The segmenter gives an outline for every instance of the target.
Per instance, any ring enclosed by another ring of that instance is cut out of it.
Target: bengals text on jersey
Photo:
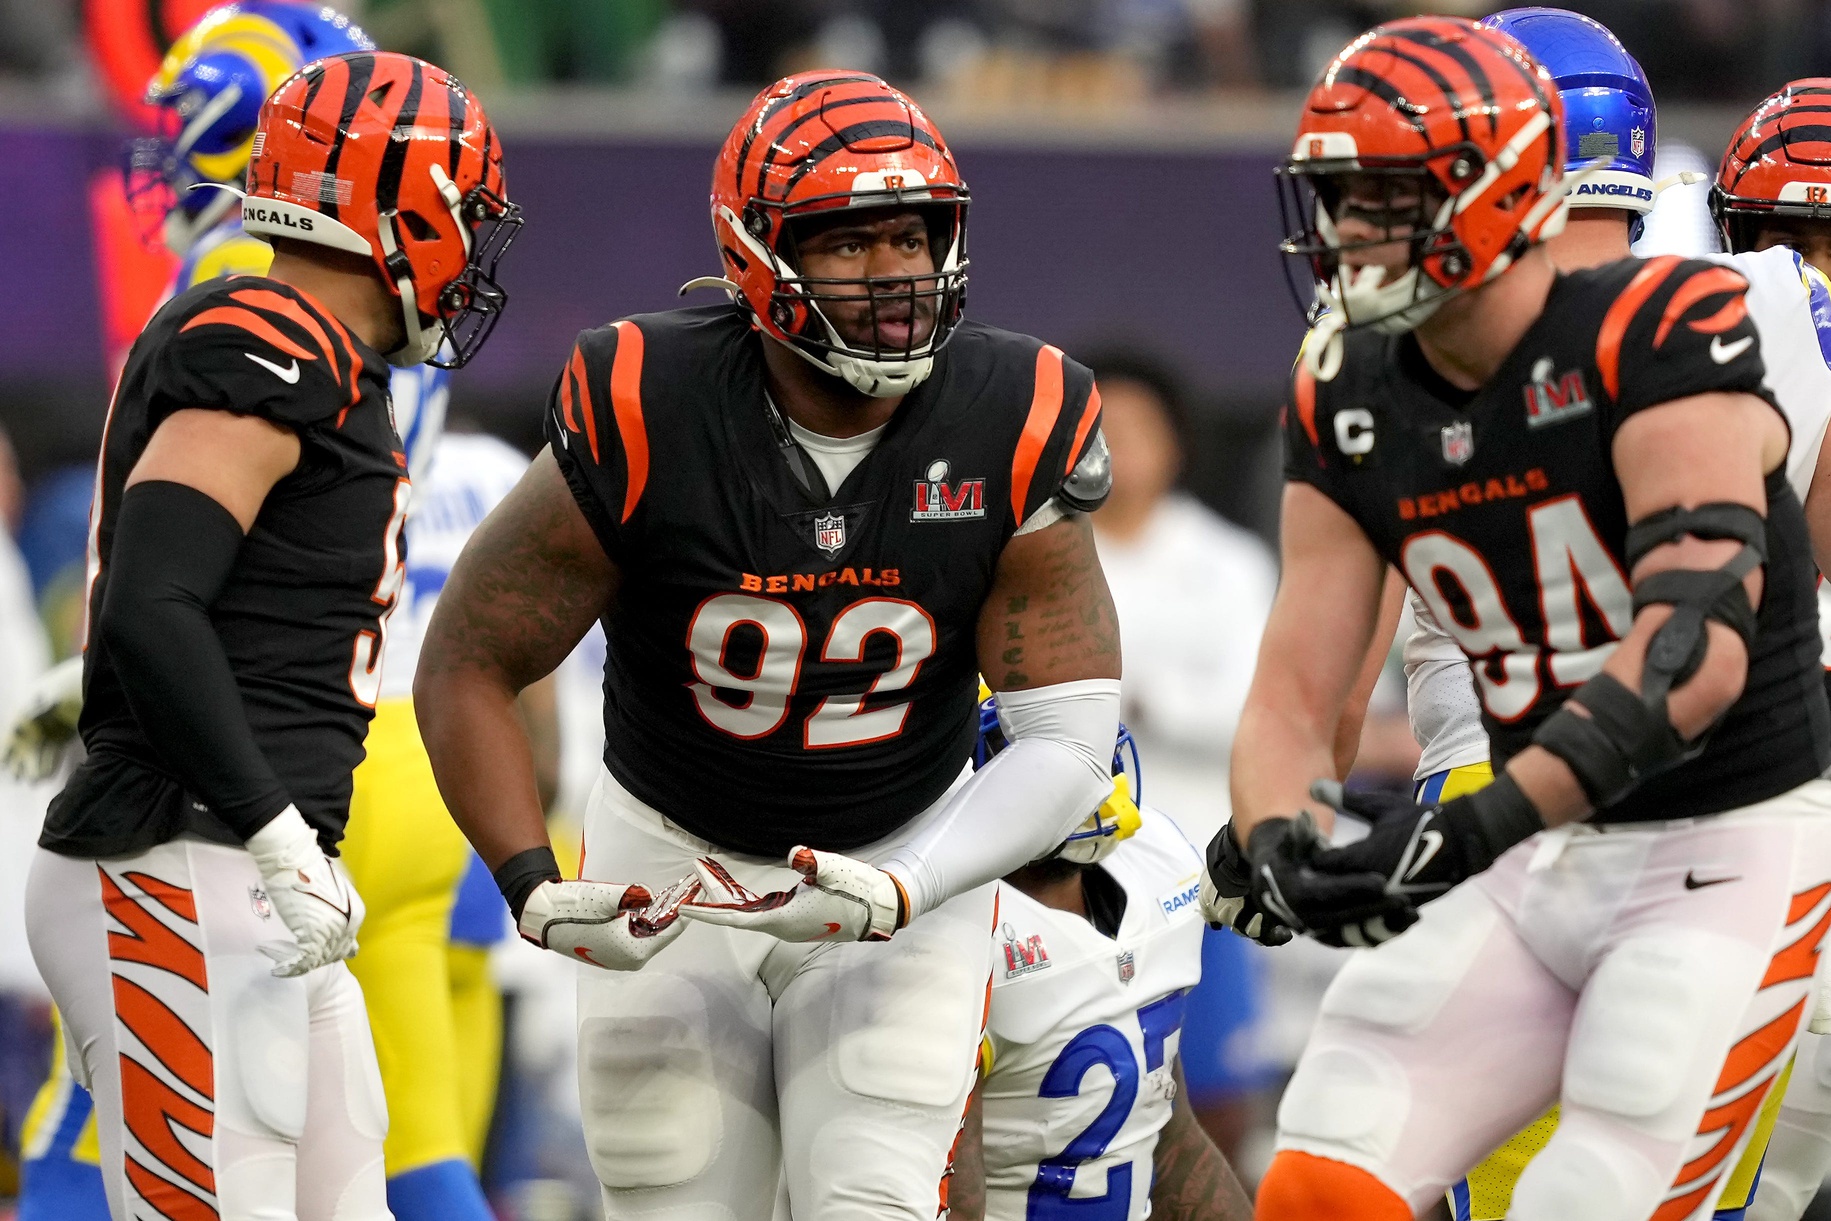
[[[153,317],[130,352],[105,426],[90,531],[86,609],[93,624],[106,590],[114,526],[125,482],[157,426],[174,411],[199,407],[257,416],[292,429],[302,442],[299,465],[271,490],[241,547],[235,568],[209,613],[237,682],[254,739],[296,805],[328,848],[341,837],[355,768],[379,687],[385,619],[405,575],[400,539],[411,490],[388,396],[388,365],[323,307],[295,288],[260,276],[210,281],[173,298]],[[52,804],[40,844],[71,856],[106,857],[134,853],[188,832],[218,843],[242,842],[170,774],[140,728],[102,640],[88,644],[80,731],[89,755]]]
[[[778,858],[799,843],[844,852],[878,840],[941,797],[972,756],[978,679],[975,630],[1001,551],[1018,527],[1054,496],[1098,435],[1099,399],[1090,374],[1052,345],[966,321],[937,357],[933,374],[906,397],[872,451],[824,503],[795,479],[771,427],[760,338],[740,310],[724,305],[637,316],[582,334],[552,394],[546,432],[576,500],[622,576],[616,607],[606,621],[605,766],[636,797],[720,848]]]
[[[1628,522],[1609,450],[1615,432],[1632,413],[1711,390],[1754,393],[1772,402],[1740,272],[1720,264],[1667,256],[1645,261],[1632,259],[1558,278],[1539,317],[1488,383],[1474,393],[1454,389],[1430,368],[1413,337],[1351,331],[1340,376],[1319,382],[1299,363],[1286,424],[1286,478],[1312,484],[1355,518],[1382,556],[1401,572],[1471,661],[1496,769],[1526,745],[1539,724],[1600,667],[1633,621],[1633,597],[1622,557]],[[1814,779],[1831,763],[1831,719],[1820,674],[1812,560],[1803,515],[1782,467],[1768,477],[1766,582],[1744,691],[1694,758],[1647,781],[1594,818],[1598,823],[1680,818],[1746,806]]]

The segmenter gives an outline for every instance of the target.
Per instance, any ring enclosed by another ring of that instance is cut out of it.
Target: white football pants
[[[792,944],[764,934],[696,923],[637,972],[579,969],[580,1088],[586,1140],[609,1218],[664,1218],[668,1221],[772,1221],[782,1191],[795,1221],[934,1221],[971,1088],[987,1005],[996,886],[986,886],[948,901],[883,942]],[[691,874],[697,857],[714,854],[740,882],[758,893],[790,887],[801,879],[782,863],[729,853],[691,836],[639,801],[604,771],[589,801],[585,822],[585,878],[661,888]],[[917,820],[939,812],[945,797]],[[871,861],[870,847],[852,855]]]
[[[32,954],[62,1014],[71,1069],[94,1096],[103,1174],[111,1212],[118,1221],[388,1221],[382,1149],[387,1114],[361,992],[344,963],[318,968],[302,978],[276,979],[263,946],[290,953],[296,944],[265,896],[257,867],[247,851],[186,837],[129,857],[96,861],[37,851],[26,890],[28,933]]]
[[[1366,1169],[1420,1213],[1492,1149],[1555,1101],[1563,1105],[1557,1132],[1520,1178],[1508,1217],[1521,1221],[1672,1221],[1708,1217],[1809,1014],[1820,943],[1831,923],[1831,782],[1817,780],[1767,802],[1712,818],[1604,829],[1582,826],[1543,833],[1508,851],[1490,870],[1425,907],[1419,924],[1389,943],[1354,955],[1325,995],[1321,1016],[1278,1112],[1278,1145]]]

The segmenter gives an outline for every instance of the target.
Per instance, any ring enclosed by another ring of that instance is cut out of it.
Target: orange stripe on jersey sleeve
[[[109,955],[112,960],[141,963],[170,972],[207,991],[207,976],[202,951],[173,931],[135,900],[124,893],[99,865],[105,911],[125,928],[126,932],[110,930],[108,936]]]
[[[1747,316],[1746,303],[1741,294],[1746,290],[1747,280],[1729,267],[1715,267],[1691,277],[1676,290],[1664,309],[1653,343],[1655,349],[1660,348],[1673,327],[1687,310],[1702,300],[1721,293],[1734,293],[1738,296],[1709,318],[1692,324],[1692,329],[1705,333],[1721,332]]]
[[[125,1160],[126,1174],[135,1191],[167,1221],[219,1221],[219,1212],[205,1201],[162,1178],[130,1155]]]
[[[203,1041],[178,1014],[151,992],[117,973],[112,979],[116,1016],[134,1035],[151,1055],[178,1080],[204,1099],[214,1100],[212,1054]]]
[[[316,342],[322,354],[334,368],[338,362],[328,334],[309,313],[294,300],[280,293],[270,290],[249,288],[237,290],[230,294],[232,299],[250,306],[283,316],[303,328]]]
[[[1082,451],[1082,446],[1100,413],[1101,399],[1097,384],[1091,387],[1089,397],[1078,425],[1064,467],[1064,476],[1071,474]]]
[[[1315,416],[1316,410],[1316,380],[1300,359],[1296,373],[1294,396],[1298,419],[1313,447],[1320,448]]]
[[[1058,419],[1063,403],[1063,352],[1054,346],[1044,345],[1037,353],[1032,404],[1017,444],[1012,467],[1012,509],[1016,523],[1021,526],[1024,520],[1028,493],[1043,451]]]
[[[1666,255],[1648,261],[1609,307],[1598,333],[1596,361],[1605,389],[1611,398],[1619,398],[1620,350],[1627,330],[1640,308],[1681,260],[1675,255]]]
[[[249,309],[223,306],[205,310],[191,318],[181,329],[181,333],[207,325],[229,325],[238,327],[279,350],[304,360],[316,360],[317,356],[287,337],[264,318]]]
[[[580,425],[577,418],[575,406],[574,386],[577,380],[577,371],[579,363],[579,355],[575,346],[572,359],[561,376],[558,395],[561,411],[561,422],[567,430],[574,433],[580,433]]]
[[[212,1167],[192,1153],[174,1130],[181,1127],[208,1141],[213,1134],[213,1113],[190,1102],[131,1056],[124,1053],[119,1056],[121,1098],[124,1126],[145,1152],[169,1170],[206,1193],[216,1193]]]
[[[622,521],[627,522],[633,513],[645,489],[649,466],[649,452],[640,393],[644,346],[642,332],[632,321],[619,321],[615,325],[619,337],[611,373],[611,390],[612,406],[622,443],[627,466],[627,485]]]
[[[594,462],[599,461],[599,453],[594,408],[582,352],[575,348],[567,373],[567,380],[570,385],[576,385],[585,434]],[[579,425],[573,422],[572,426],[576,432]]]

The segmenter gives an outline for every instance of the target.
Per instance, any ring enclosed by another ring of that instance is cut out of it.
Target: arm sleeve
[[[297,431],[334,422],[360,399],[358,379],[362,365],[346,330],[330,316],[308,306],[271,281],[240,279],[226,282],[218,291],[201,296],[159,349],[147,381],[153,428],[170,412],[192,408],[216,409],[263,418]]]
[[[545,434],[562,473],[582,511],[610,558],[621,559],[623,528],[638,506],[646,473],[646,435],[642,439],[640,462],[626,450],[612,380],[622,340],[621,328],[635,326],[628,322],[582,332],[550,393],[545,418]],[[626,371],[634,355],[633,378],[626,374],[620,387],[625,416],[633,413],[633,427],[643,428],[640,406],[641,345],[639,340],[624,354]]]
[[[1050,852],[1112,792],[1111,760],[1119,721],[1119,681],[1102,679],[1075,681],[996,696],[1000,722],[1010,744],[970,778],[938,815],[919,824],[880,861],[880,867],[894,876],[910,899],[911,919],[952,897],[990,882]]]
[[[172,774],[232,830],[245,839],[287,806],[291,800],[257,745],[246,718],[236,680],[208,612],[234,565],[244,536],[233,515],[204,493],[180,483],[152,481],[129,486],[123,497],[109,560],[109,575],[97,626],[139,726]]]
[[[1766,369],[1756,326],[1748,308],[1746,278],[1733,268],[1705,261],[1676,259],[1660,273],[1662,260],[1650,261],[1611,306],[1598,333],[1597,362],[1605,393],[1614,405],[1613,428],[1636,412],[1691,396],[1713,392],[1753,393],[1779,408],[1765,384]]]

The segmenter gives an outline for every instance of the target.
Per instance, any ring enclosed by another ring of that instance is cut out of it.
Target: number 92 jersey
[[[210,281],[177,295],[156,313],[130,351],[105,425],[90,530],[87,611],[92,626],[105,597],[111,548],[125,483],[156,428],[175,411],[200,408],[258,417],[296,432],[301,448],[298,464],[268,494],[209,613],[236,680],[256,743],[299,809],[329,846],[342,836],[352,784],[380,683],[382,622],[404,579],[400,537],[410,494],[405,459],[390,415],[387,364],[311,298],[278,280],[244,276]],[[102,857],[137,853],[186,832],[233,845],[241,840],[176,783],[141,730],[105,644],[91,632],[85,652],[85,699],[79,727],[89,753],[49,810],[41,845],[67,855]]]
[[[605,766],[627,790],[692,833],[726,850],[778,858],[798,843],[843,852],[877,841],[940,798],[971,757],[977,693],[976,625],[1002,549],[1019,525],[1057,494],[1083,455],[1098,446],[1098,396],[1089,373],[1040,341],[968,322],[957,329],[928,378],[905,398],[869,453],[825,502],[798,482],[771,426],[760,337],[733,305],[642,315],[582,334],[552,394],[546,430],[559,467],[621,578],[614,611],[606,619]]]
[[[1175,1093],[1174,1072],[1187,992],[1200,980],[1203,927],[1199,915],[1200,856],[1166,815],[1145,807],[1140,830],[1088,875],[1087,882],[1111,893],[1089,895],[1094,908],[1123,906],[1112,937],[1081,916],[1047,907],[1008,884],[1001,885],[982,1091],[983,1141],[988,1221],[1071,1221],[1076,1218],[1124,1221],[1149,1215],[1156,1138],[1170,1118]]]
[[[1538,318],[1483,388],[1467,393],[1448,385],[1426,362],[1414,337],[1350,331],[1340,374],[1320,383],[1299,363],[1286,422],[1286,478],[1313,485],[1351,515],[1387,561],[1395,565],[1471,662],[1496,768],[1529,743],[1536,726],[1600,668],[1633,621],[1632,595],[1623,558],[1627,521],[1610,449],[1616,430],[1635,412],[1708,391],[1755,393],[1773,404],[1740,272],[1711,262],[1667,257],[1625,260],[1557,279]],[[1768,564],[1746,685],[1698,755],[1646,782],[1595,818],[1607,822],[1690,817],[1746,806],[1816,778],[1831,761],[1831,719],[1819,667],[1813,567],[1802,510],[1782,464],[1766,480]]]

